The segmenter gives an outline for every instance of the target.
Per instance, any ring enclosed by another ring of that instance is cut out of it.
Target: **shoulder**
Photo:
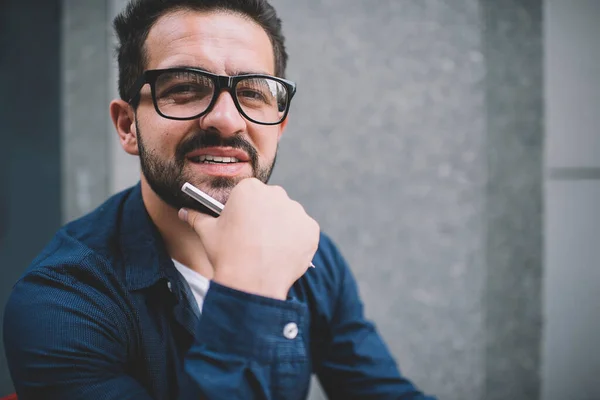
[[[5,324],[11,315],[15,316],[58,312],[62,313],[66,310],[71,310],[75,314],[75,310],[92,307],[101,310],[107,310],[121,303],[126,295],[126,290],[114,270],[114,266],[105,258],[75,239],[64,234],[59,233],[13,286],[6,304],[5,319]]]
[[[96,302],[101,298],[105,301],[123,296],[123,290],[119,257],[118,230],[122,204],[128,196],[129,190],[112,197],[94,211],[62,227],[29,266],[13,286],[6,307],[18,313],[26,313],[35,308],[42,310],[48,307],[60,307],[59,300],[67,298],[87,299]]]
[[[72,337],[71,333],[83,332],[84,326],[92,330],[96,326],[122,331],[126,331],[132,307],[130,303],[127,290],[119,276],[115,272],[115,265],[81,241],[61,229],[51,242],[13,286],[5,305],[3,323],[6,343],[11,343],[15,346],[37,340],[54,340],[58,334],[65,340]],[[62,327],[79,327],[69,333],[56,331]],[[24,339],[24,333],[38,331],[42,336],[30,334],[25,335],[30,341]]]
[[[114,267],[115,262],[119,255],[119,228],[123,204],[131,193],[132,189],[129,189],[113,196],[93,211],[61,227],[47,245],[32,262],[18,281],[19,282],[32,275],[38,276],[43,275],[66,279],[72,279],[86,271],[96,273],[100,272],[107,267]]]
[[[106,260],[80,242],[61,232],[14,285],[5,305],[3,319],[3,336],[8,364],[16,382],[30,382],[49,378],[31,373],[41,365],[49,368],[53,365],[80,363],[85,363],[98,354],[105,359],[117,355],[125,354],[125,345],[132,342],[136,331],[132,316],[132,309],[123,286],[112,272]]]
[[[124,216],[128,209],[127,205],[130,199],[141,195],[139,192],[139,187],[135,186],[112,196],[91,212],[65,225],[57,234],[57,235],[90,251],[104,258],[112,258],[115,254],[118,247],[119,236],[122,228]],[[79,254],[75,248],[71,248],[71,255]]]

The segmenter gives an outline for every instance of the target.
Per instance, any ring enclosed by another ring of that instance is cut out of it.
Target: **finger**
[[[196,211],[184,208],[183,208],[178,211],[178,216],[181,220],[185,222],[201,236],[201,237],[216,224],[216,218],[206,214]]]

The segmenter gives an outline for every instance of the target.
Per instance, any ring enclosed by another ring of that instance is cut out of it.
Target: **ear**
[[[278,141],[278,143],[281,138],[281,137],[287,126],[289,118],[289,113],[284,120],[279,124]]]
[[[135,114],[130,104],[120,99],[117,99],[112,101],[109,108],[111,117],[119,138],[122,148],[128,153],[132,155],[139,155],[137,140],[137,131],[135,121]]]

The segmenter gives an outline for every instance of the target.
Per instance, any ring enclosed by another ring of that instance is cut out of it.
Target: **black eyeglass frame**
[[[222,91],[225,90],[229,92],[237,109],[244,118],[254,123],[262,125],[277,125],[282,123],[287,116],[290,108],[291,101],[296,91],[296,83],[282,78],[264,74],[248,74],[232,76],[220,75],[214,74],[200,69],[188,67],[182,67],[180,68],[174,68],[147,70],[143,72],[133,85],[129,92],[129,98],[127,102],[131,105],[139,96],[139,92],[145,84],[149,84],[151,89],[151,94],[155,110],[161,116],[168,119],[177,120],[189,120],[196,119],[210,112]],[[178,72],[193,72],[208,77],[213,81],[214,87],[213,97],[205,110],[199,114],[189,117],[174,117],[163,114],[160,110],[156,99],[155,88],[156,81],[161,74],[166,73],[176,73]],[[234,89],[239,82],[249,78],[266,78],[274,80],[286,86],[287,96],[286,108],[282,117],[278,122],[271,123],[259,122],[249,117],[243,110],[238,100]]]

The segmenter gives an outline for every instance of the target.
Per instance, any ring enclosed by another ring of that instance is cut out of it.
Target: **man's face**
[[[186,180],[225,204],[233,187],[244,178],[255,177],[266,183],[274,166],[278,142],[285,125],[266,126],[253,123],[241,116],[228,92],[222,92],[211,111],[198,119],[186,121],[171,120],[161,117],[154,109],[149,85],[145,85],[140,92],[140,103],[135,114],[135,125],[143,176],[154,192],[164,201],[175,208],[187,207],[201,210],[200,206],[179,190]],[[162,16],[151,30],[146,41],[147,62],[146,69],[160,69],[176,67],[196,67],[220,75],[236,75],[250,73],[274,74],[274,57],[271,42],[265,31],[253,21],[233,13],[180,11]]]

